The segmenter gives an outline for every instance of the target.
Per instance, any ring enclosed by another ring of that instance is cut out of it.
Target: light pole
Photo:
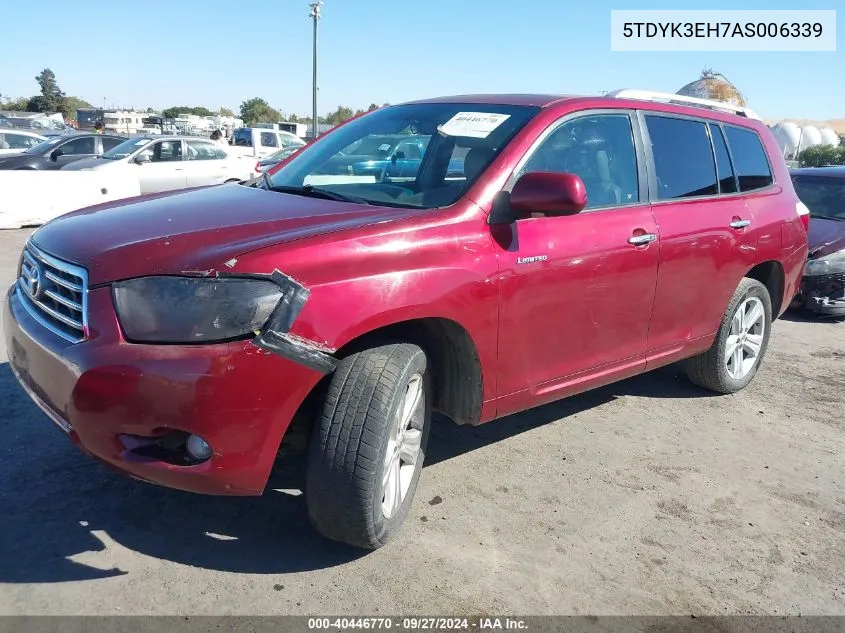
[[[321,9],[323,4],[323,0],[316,0],[310,4],[311,11],[309,15],[313,21],[313,76],[312,97],[313,101],[312,106],[312,140],[317,138],[318,132],[317,97],[317,41],[318,21],[321,16]]]

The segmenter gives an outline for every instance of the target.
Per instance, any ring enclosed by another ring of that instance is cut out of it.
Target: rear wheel
[[[326,537],[362,548],[375,549],[385,545],[402,525],[409,511],[422,468],[430,425],[430,386],[426,355],[417,345],[399,343],[376,347],[351,355],[340,362],[329,384],[322,411],[310,441],[306,486],[306,497],[310,519],[316,529]]]
[[[767,349],[772,321],[771,299],[767,288],[756,279],[744,278],[739,285],[730,302],[723,318],[714,343],[708,351],[687,361],[685,369],[689,378],[693,383],[716,392],[726,394],[740,391],[750,383],[758,369]]]

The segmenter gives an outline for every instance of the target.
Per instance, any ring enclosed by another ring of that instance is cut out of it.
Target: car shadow
[[[203,568],[240,573],[275,574],[314,570],[345,564],[367,554],[363,551],[323,539],[309,525],[300,473],[293,462],[274,473],[269,490],[261,497],[213,497],[176,491],[129,479],[82,455],[21,391],[6,363],[0,364],[0,435],[3,439],[3,458],[0,462],[0,516],[5,517],[0,535],[0,583],[49,583],[107,578],[130,573],[102,562],[121,558],[114,553],[122,547],[155,558]],[[623,395],[663,398],[698,397],[709,395],[680,378],[678,369],[670,367],[477,427],[460,427],[447,422],[434,425],[426,464],[440,463],[492,443],[510,439],[523,432],[597,406]]]
[[[834,323],[845,322],[845,316],[831,315],[822,315],[813,313],[807,310],[803,310],[790,308],[780,316],[778,320],[797,323]]]
[[[595,408],[624,396],[633,396],[651,398],[711,398],[719,395],[693,385],[687,380],[679,365],[669,365],[631,378],[522,412],[498,419],[493,422],[474,427],[458,426],[445,419],[438,419],[432,428],[426,458],[426,465],[432,465],[510,438],[552,422],[568,418],[576,414]]]

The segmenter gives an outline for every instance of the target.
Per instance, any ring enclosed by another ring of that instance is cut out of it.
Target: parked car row
[[[391,540],[407,517],[422,471],[434,411],[462,425],[476,425],[679,361],[694,384],[720,394],[738,393],[752,381],[766,353],[773,323],[797,296],[808,259],[809,212],[797,194],[772,132],[752,112],[725,104],[640,92],[636,96],[566,97],[515,95],[440,98],[381,108],[333,129],[248,183],[130,199],[64,215],[36,230],[24,247],[18,281],[5,301],[3,323],[10,366],[22,385],[54,422],[89,454],[137,478],[188,491],[229,495],[261,495],[275,460],[295,432],[308,433],[305,497],[312,524],[326,537],[362,548],[378,548]],[[189,167],[185,154],[200,150],[184,138],[130,139],[98,158],[76,161],[63,169],[155,169],[166,161]],[[819,267],[837,266],[835,256],[821,255]]]
[[[63,167],[63,171],[86,170],[101,170],[105,172],[120,170],[137,175],[140,183],[141,194],[162,192],[187,188],[238,182],[250,179],[253,175],[253,163],[244,157],[229,154],[225,148],[211,140],[191,137],[151,135],[129,138],[99,156],[74,161]]]
[[[72,135],[51,137],[30,146],[22,152],[9,153],[0,157],[0,169],[19,169],[42,170],[59,169],[73,161],[102,155],[106,151],[111,150],[125,140],[125,137],[87,133],[81,133]]]

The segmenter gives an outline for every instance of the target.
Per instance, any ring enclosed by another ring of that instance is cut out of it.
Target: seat
[[[610,159],[608,154],[605,150],[595,149],[589,145],[575,146],[565,154],[565,171],[576,174],[581,178],[584,183],[587,194],[587,202],[589,207],[611,206],[621,204],[622,198],[621,188],[613,181],[610,172]]]
[[[464,165],[463,169],[465,178],[467,182],[473,181],[489,163],[495,155],[495,149],[487,147],[475,147],[468,152],[464,160]]]

